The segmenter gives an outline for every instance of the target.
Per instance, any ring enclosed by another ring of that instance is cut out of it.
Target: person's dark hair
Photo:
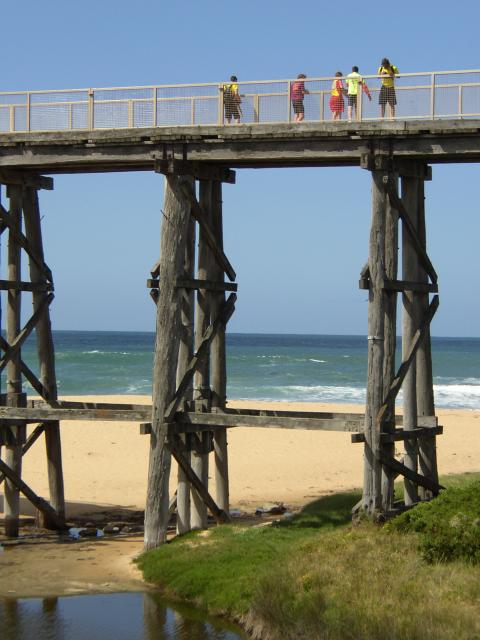
[[[299,73],[297,77],[297,79],[305,79],[307,76],[305,74],[301,73]]]
[[[391,67],[389,59],[385,58],[383,58],[381,62],[381,66],[386,67]]]
[[[236,76],[234,75],[233,74],[230,78],[230,79],[232,82],[236,82],[238,81]]]
[[[339,77],[343,76],[342,72],[341,71],[337,71],[335,74],[335,77]]]
[[[353,66],[352,69],[353,72],[358,72],[359,70],[358,66]]]

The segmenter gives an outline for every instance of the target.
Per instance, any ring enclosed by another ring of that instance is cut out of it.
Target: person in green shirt
[[[346,76],[347,88],[348,112],[347,110],[348,117],[348,121],[352,122],[352,117],[354,110],[356,114],[359,88],[365,92],[371,101],[371,96],[365,83],[363,77],[359,74],[359,70],[358,66],[352,66],[352,72]]]

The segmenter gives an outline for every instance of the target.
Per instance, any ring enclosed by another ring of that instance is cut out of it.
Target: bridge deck
[[[0,138],[0,167],[25,169],[43,173],[60,173],[153,170],[156,161],[172,157],[176,159],[205,162],[231,167],[355,166],[360,164],[362,156],[373,152],[391,154],[399,158],[423,160],[428,163],[451,162],[478,162],[480,158],[480,119],[462,120],[455,119],[434,121],[401,121],[310,123],[236,125],[226,126],[184,126],[153,128],[68,131],[40,133],[17,133],[3,134]]]

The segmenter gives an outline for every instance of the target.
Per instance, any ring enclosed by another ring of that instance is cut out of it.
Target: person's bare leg
[[[351,105],[349,105],[348,108],[348,121],[350,122],[352,119],[352,115],[353,109]]]

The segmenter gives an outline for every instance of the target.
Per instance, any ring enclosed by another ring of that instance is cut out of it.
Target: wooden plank
[[[172,159],[158,160],[155,162],[154,169],[157,173],[182,175],[185,176],[191,176],[196,179],[214,180],[231,184],[235,184],[236,180],[236,176],[235,172],[225,167],[206,163]]]
[[[181,382],[178,386],[173,398],[166,411],[164,417],[165,422],[172,422],[175,414],[187,388],[190,384],[197,368],[208,355],[208,351],[212,340],[219,327],[227,323],[233,312],[237,294],[231,293],[229,297],[221,309],[219,314],[215,320],[208,328],[203,336],[199,347],[196,353],[192,359]]]
[[[132,410],[128,409],[75,409],[43,408],[39,407],[29,408],[0,407],[0,418],[24,420],[29,422],[54,421],[64,420],[75,421],[81,420],[90,421],[112,421],[143,422],[151,419],[151,408],[146,405],[145,409]]]
[[[0,290],[13,291],[27,291],[46,292],[53,291],[54,287],[53,283],[43,283],[41,282],[37,283],[27,282],[8,280],[0,280]]]
[[[417,485],[422,486],[430,490],[434,495],[438,495],[439,491],[445,488],[429,478],[421,475],[410,469],[403,464],[393,458],[388,457],[380,453],[380,462]]]
[[[218,282],[210,280],[189,279],[183,278],[179,278],[176,282],[176,287],[189,290],[202,290],[219,292],[224,291],[231,291],[236,292],[238,288],[238,283],[232,283]],[[153,289],[158,289],[160,285],[160,281],[157,279],[147,279],[147,287]]]
[[[437,283],[438,277],[425,249],[420,241],[416,230],[411,220],[410,215],[400,199],[394,185],[388,182],[387,187],[388,194],[393,206],[398,212],[411,239],[412,244],[425,271],[430,278],[433,284]]]
[[[183,454],[179,448],[174,442],[170,440],[168,445],[172,453],[178,464],[183,470],[190,483],[201,497],[207,507],[210,511],[212,515],[219,524],[229,522],[229,515],[219,508],[201,481],[195,473]]]
[[[152,411],[152,405],[150,404],[121,403],[107,402],[92,402],[78,401],[56,400],[51,403],[49,403],[43,400],[31,399],[27,402],[27,406],[31,408],[36,407],[47,409],[49,408],[68,409],[81,409],[104,410],[136,411],[145,412],[145,415]]]
[[[391,385],[386,398],[380,408],[376,419],[378,424],[381,424],[386,414],[388,403],[396,397],[402,385],[404,378],[420,344],[426,328],[429,327],[431,321],[439,305],[439,300],[438,295],[434,296],[422,321],[414,336],[408,356],[401,364]]]
[[[236,274],[228,259],[218,244],[210,226],[207,221],[207,216],[199,203],[192,188],[187,182],[182,183],[182,189],[191,206],[191,213],[199,225],[205,235],[205,239],[215,258],[226,274],[231,281],[236,280]]]
[[[53,190],[54,186],[53,178],[29,173],[22,171],[13,171],[8,169],[0,168],[0,183],[7,185],[16,185],[33,187],[37,189]]]
[[[380,433],[380,442],[389,443],[411,439],[416,439],[427,436],[440,435],[443,433],[443,426],[437,426],[435,427],[417,427],[411,430],[398,429],[391,433]],[[356,433],[351,435],[351,443],[360,443],[365,442],[365,437],[363,433]]]
[[[60,518],[58,516],[54,508],[45,500],[37,495],[10,467],[1,460],[0,461],[0,472],[17,487],[22,494],[40,511],[45,515],[46,523],[46,528],[59,529],[64,529],[64,521]]]
[[[175,433],[199,431],[200,425],[205,429],[213,429],[223,427],[231,428],[236,427],[255,427],[297,429],[335,431],[342,431],[347,432],[358,431],[361,421],[355,420],[314,418],[292,417],[284,417],[253,415],[233,415],[225,413],[178,412],[175,416]]]
[[[384,279],[383,282],[383,287],[385,290],[398,292],[409,291],[425,293],[438,293],[438,284],[431,284],[427,282],[417,282],[402,280],[388,280]]]

